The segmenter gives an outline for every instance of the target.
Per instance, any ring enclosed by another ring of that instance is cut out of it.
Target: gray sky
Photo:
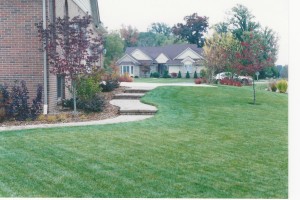
[[[179,22],[184,22],[183,17],[196,12],[201,16],[205,16],[209,17],[209,24],[212,25],[225,20],[226,14],[233,7],[237,4],[241,4],[247,7],[256,18],[254,19],[259,22],[263,26],[267,26],[277,32],[279,37],[279,51],[277,63],[283,65],[288,64],[288,38],[289,34],[288,29],[288,8],[289,4],[287,0],[216,0],[212,1],[206,0],[125,0],[98,0],[99,2],[101,20],[108,29],[109,30],[116,30],[120,29],[122,25],[130,25],[136,28],[140,31],[146,31],[150,24],[154,22],[163,22],[171,26]]]

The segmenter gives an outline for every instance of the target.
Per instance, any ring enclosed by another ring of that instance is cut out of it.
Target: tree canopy
[[[208,21],[208,17],[204,16],[198,16],[197,12],[192,14],[192,15],[185,16],[184,19],[186,22],[185,24],[181,23],[177,23],[177,24],[173,26],[172,31],[174,35],[178,36],[179,39],[182,39],[187,41],[192,44],[197,44],[198,47],[203,47],[205,42],[204,33],[206,33],[209,25]]]

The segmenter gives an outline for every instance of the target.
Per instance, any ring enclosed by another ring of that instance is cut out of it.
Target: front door
[[[167,66],[164,64],[158,64],[158,73],[162,76],[165,70],[167,70]]]

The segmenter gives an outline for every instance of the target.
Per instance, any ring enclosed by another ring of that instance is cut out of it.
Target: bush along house
[[[202,52],[203,52],[202,48],[198,48],[197,45],[191,44],[175,44],[159,47],[128,47],[125,52],[125,55],[117,61],[117,64],[120,68],[120,74],[122,75],[126,73],[133,77],[149,77],[151,73],[157,72],[161,77],[165,72],[174,77],[177,76],[179,72],[182,74],[182,77],[186,77],[187,72],[192,76],[195,72],[199,75],[201,70],[205,67],[202,65],[203,61]]]
[[[57,18],[81,16],[91,15],[93,20],[91,27],[94,33],[103,34],[106,32],[101,23],[99,13],[98,4],[98,0],[9,0],[7,1],[0,1],[0,85],[5,83],[9,85],[13,84],[15,80],[19,81],[24,80],[28,88],[29,95],[31,99],[36,95],[36,89],[38,84],[42,84],[43,88],[43,94],[44,114],[55,112],[58,102],[62,99],[69,95],[66,86],[66,81],[63,76],[55,75],[49,72],[49,64],[47,60],[46,52],[41,51],[44,47],[38,36],[38,28],[35,26],[42,21],[44,22],[48,21],[51,23]],[[103,65],[100,61],[98,65]]]

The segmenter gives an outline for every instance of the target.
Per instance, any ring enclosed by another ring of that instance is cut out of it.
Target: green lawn
[[[194,83],[194,79],[192,78],[186,79],[188,78],[134,78],[134,82],[151,83]]]
[[[250,86],[241,88],[221,86],[217,88],[187,87],[160,87],[148,93],[142,100],[158,106],[159,111],[154,118],[140,122],[127,123],[112,125],[16,131],[12,132],[0,132],[0,197],[152,197],[219,198],[288,198],[288,95],[268,92],[261,90],[257,91],[257,101],[260,105],[252,105],[252,91]]]

